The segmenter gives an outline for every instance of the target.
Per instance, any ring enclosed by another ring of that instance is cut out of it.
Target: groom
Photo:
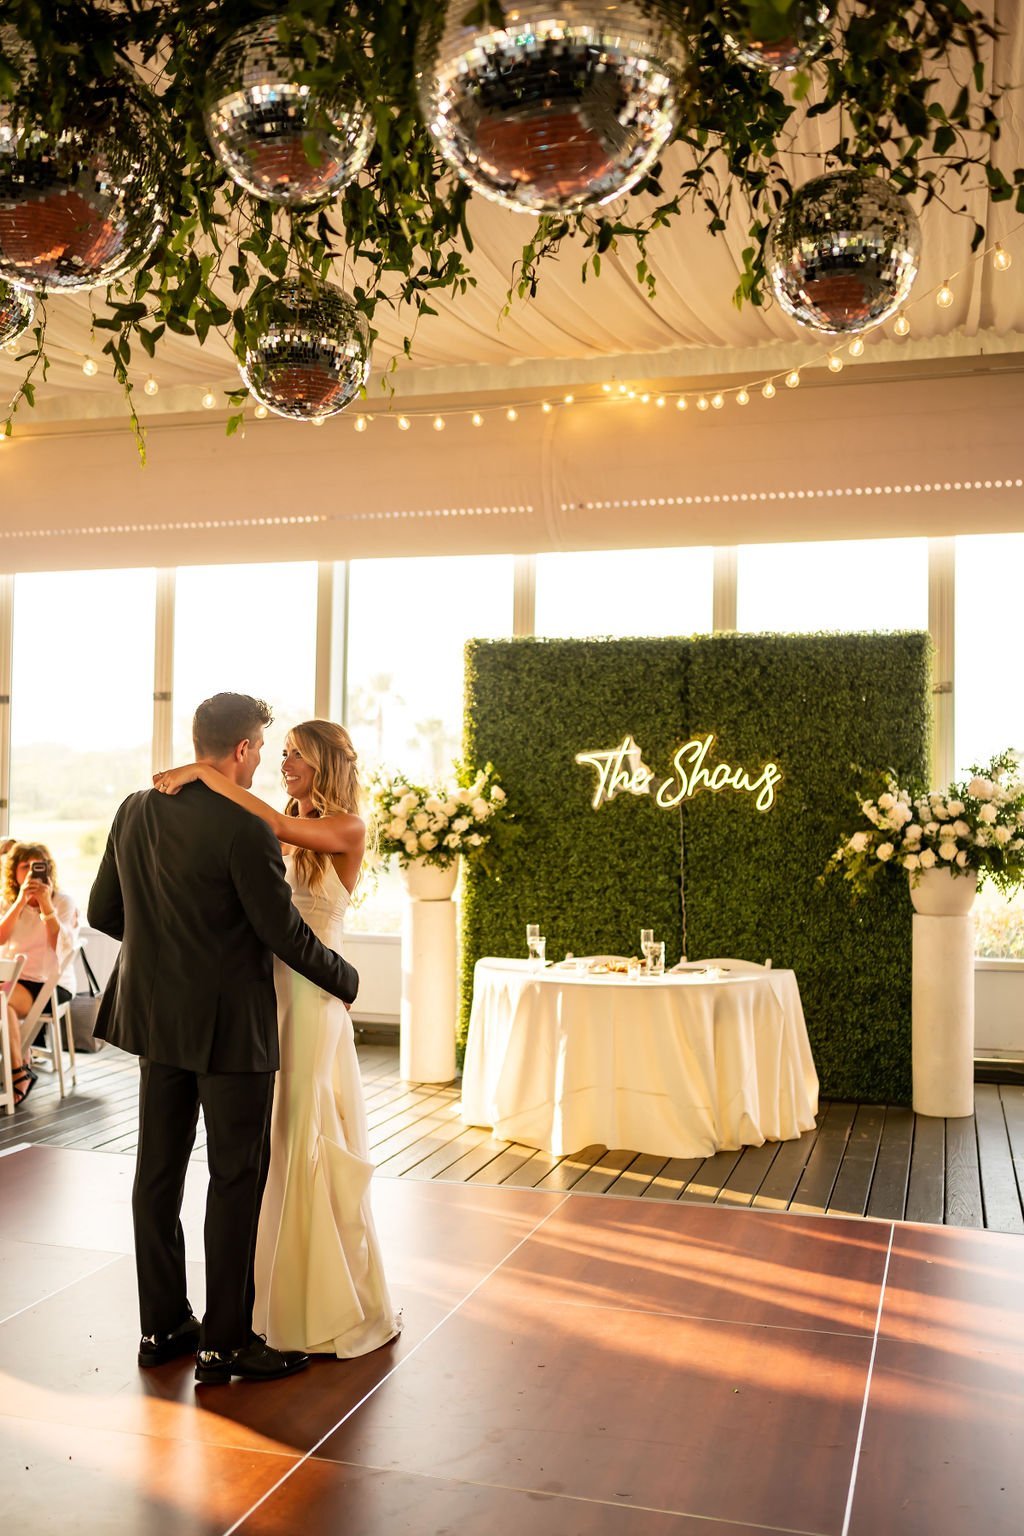
[[[138,1364],[146,1368],[197,1350],[196,1381],[225,1384],[234,1376],[268,1381],[307,1366],[308,1356],[273,1349],[252,1332],[254,1253],[258,1218],[269,1164],[270,1114],[279,1058],[273,956],[347,1004],[355,998],[359,979],[353,967],[318,941],[293,908],[278,843],[262,821],[196,782],[171,798],[149,790],[130,796],[118,809],[89,902],[89,924],[123,942],[102,1001],[95,1033],[141,1058],[139,1137],[133,1208],[142,1333]],[[244,695],[223,692],[199,705],[192,724],[196,756],[245,789],[251,785],[271,715],[265,703]],[[209,1178],[205,1228],[207,1307],[201,1329],[188,1304],[180,1208],[200,1104],[206,1125]]]

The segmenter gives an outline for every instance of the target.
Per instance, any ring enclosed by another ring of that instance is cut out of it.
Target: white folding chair
[[[9,1115],[14,1113],[15,1105],[8,1011],[8,998],[18,980],[26,958],[23,953],[7,957],[0,957],[0,1051],[2,1055],[2,1089],[0,1093],[0,1103]]]
[[[771,969],[772,961],[770,957],[762,964],[734,958],[721,958],[703,959],[698,963],[702,966],[714,967],[739,973],[753,973]]]
[[[33,1045],[37,1036],[45,1026],[48,1031],[48,1044],[43,1048],[50,1054],[50,1070],[57,1074],[60,1097],[66,1096],[63,1054],[66,1042],[72,1085],[77,1088],[76,1056],[69,1000],[59,1003],[56,993],[59,978],[55,973],[44,982],[29,1011],[21,1023],[21,1038],[23,1052]],[[80,943],[75,948],[72,960],[76,957],[81,947]]]

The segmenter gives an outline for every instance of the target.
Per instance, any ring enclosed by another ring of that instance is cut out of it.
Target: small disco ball
[[[865,331],[888,318],[905,302],[917,275],[921,249],[920,225],[909,203],[880,176],[858,171],[842,171],[813,179],[798,190],[770,226],[766,248],[766,265],[775,294],[784,310],[802,324],[825,334],[853,334]]]
[[[32,324],[35,314],[34,300],[29,293],[0,280],[0,346],[5,346],[14,342],[26,332]]]
[[[835,0],[800,0],[784,14],[779,13],[773,26],[766,27],[762,21],[755,23],[752,18],[723,33],[726,46],[740,62],[750,67],[769,71],[794,70],[814,59],[822,50],[829,38],[829,29],[835,7]],[[762,4],[758,9],[759,17],[764,17],[766,9]]]
[[[311,421],[338,414],[350,403],[365,383],[370,367],[369,328],[365,318],[336,286],[315,280],[313,288],[303,281],[288,278],[277,285],[272,311],[256,343],[248,345],[241,378],[255,399],[276,414],[296,420]]]
[[[209,143],[218,161],[237,184],[258,198],[293,207],[317,201],[347,185],[365,167],[374,143],[373,118],[342,79],[327,96],[296,80],[305,63],[282,45],[277,32],[281,17],[270,16],[241,29],[228,40],[214,58],[205,83],[204,120]],[[330,39],[318,38],[322,51],[331,52]]]
[[[0,277],[31,290],[70,292],[102,287],[142,264],[158,240],[168,219],[154,104],[141,86],[125,70],[116,77],[85,88],[69,103],[64,130],[56,136],[26,121],[14,121],[9,108],[0,103]]]
[[[418,41],[417,80],[422,115],[444,158],[474,190],[516,212],[559,213],[600,205],[630,190],[652,166],[676,130],[685,57],[682,41],[665,20],[666,5],[649,0],[524,0],[501,23],[500,7],[493,7],[495,22],[467,21],[466,0],[452,0],[425,19]]]

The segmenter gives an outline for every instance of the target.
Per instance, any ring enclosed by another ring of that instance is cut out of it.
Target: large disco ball
[[[466,0],[452,0],[425,20],[418,42],[417,81],[422,115],[444,158],[473,189],[516,212],[557,213],[600,205],[629,190],[651,168],[677,128],[684,61],[683,42],[666,21],[667,6],[648,0],[527,0],[505,13],[506,25],[470,21]]]
[[[205,82],[204,119],[210,145],[219,162],[238,185],[259,198],[294,207],[320,200],[348,184],[366,164],[374,143],[373,119],[352,88],[341,79],[329,94],[318,93],[296,79],[304,67],[303,59],[281,44],[277,33],[281,18],[272,16],[246,26],[232,36],[215,57]],[[318,40],[323,53],[330,54],[332,44],[322,35]]]
[[[14,342],[25,333],[32,324],[35,314],[35,305],[32,297],[29,293],[10,284],[0,281],[0,347]]]
[[[765,262],[777,298],[784,309],[802,324],[827,334],[858,333],[887,319],[905,302],[918,272],[921,244],[919,221],[908,203],[884,178],[861,171],[842,171],[814,179],[799,189],[770,225]]]
[[[798,0],[786,12],[771,11],[763,4],[756,8],[756,14],[737,17],[736,22],[723,35],[727,48],[746,66],[770,71],[793,70],[817,57],[828,41],[830,25],[835,8],[835,0]],[[746,0],[738,0],[741,9],[748,10]]]
[[[0,104],[0,277],[29,289],[67,292],[104,286],[142,264],[160,237],[167,219],[156,108],[150,95],[124,70],[114,78],[77,88],[69,99],[63,130],[57,136],[26,120],[15,120],[9,105]]]
[[[276,414],[308,422],[340,413],[365,384],[370,365],[369,328],[365,318],[336,286],[316,280],[286,279],[277,285],[269,318],[264,324],[257,341],[248,346],[241,377],[254,398]]]

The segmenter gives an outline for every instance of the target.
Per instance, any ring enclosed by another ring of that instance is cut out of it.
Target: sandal
[[[14,1098],[15,1106],[20,1105],[28,1095],[37,1080],[37,1074],[27,1066],[23,1065],[13,1070],[12,1083],[14,1090]]]

